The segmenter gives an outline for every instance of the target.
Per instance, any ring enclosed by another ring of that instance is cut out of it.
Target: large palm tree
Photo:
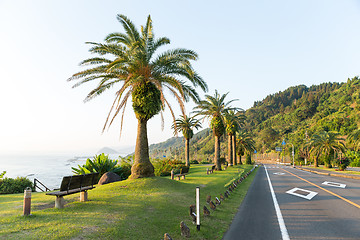
[[[354,131],[350,134],[349,134],[348,138],[350,143],[354,143],[354,146],[356,150],[359,150],[360,148],[360,128]]]
[[[255,146],[255,142],[248,133],[244,132],[245,131],[240,131],[238,136],[237,139],[237,154],[238,154],[240,159],[239,163],[242,164],[241,160],[241,156],[245,155],[243,154],[250,155],[256,149]]]
[[[132,98],[132,106],[138,121],[137,136],[134,160],[130,178],[137,178],[154,176],[154,169],[149,159],[149,153],[147,133],[147,121],[163,110],[166,104],[175,120],[173,111],[164,95],[164,90],[168,90],[178,101],[182,111],[184,113],[184,102],[190,99],[198,101],[199,97],[194,87],[200,86],[205,92],[208,86],[194,70],[190,61],[198,58],[197,54],[193,51],[185,49],[178,49],[168,50],[159,54],[155,54],[160,47],[170,43],[169,39],[165,37],[156,39],[153,32],[152,20],[149,15],[145,26],[141,26],[140,32],[124,14],[116,16],[124,29],[126,33],[111,33],[105,39],[105,43],[87,42],[92,46],[89,51],[99,56],[83,60],[80,65],[91,65],[88,69],[74,74],[68,81],[81,80],[73,86],[76,87],[90,81],[96,81],[98,86],[88,94],[85,101],[90,100],[111,88],[117,87],[115,98],[108,115],[103,130],[111,125],[121,110],[122,111],[121,128],[127,101]],[[185,80],[189,81],[193,85],[188,85]]]
[[[204,116],[203,118],[210,120],[210,126],[213,131],[214,136],[215,140],[215,154],[214,161],[216,165],[216,170],[221,170],[220,153],[220,138],[225,132],[225,113],[232,110],[234,111],[238,109],[230,106],[230,105],[234,100],[228,101],[230,102],[225,102],[225,99],[228,93],[221,95],[215,90],[215,96],[206,95],[206,100],[200,101],[196,107],[194,112],[198,115]]]
[[[246,116],[240,113],[242,112],[228,111],[225,115],[226,131],[228,135],[228,161],[230,165],[235,164],[236,164],[236,154],[234,158],[233,150],[234,151],[236,151],[236,144],[234,140],[237,131],[239,131],[241,127],[244,123],[245,117],[243,116]]]
[[[193,128],[197,129],[201,127],[199,120],[198,120],[193,117],[189,117],[185,115],[181,116],[178,120],[177,118],[172,126],[174,130],[174,135],[178,135],[176,134],[181,131],[185,139],[185,154],[186,166],[190,166],[189,153],[190,151],[189,146],[190,140],[193,136]]]
[[[344,152],[345,150],[345,146],[343,142],[343,139],[341,138],[339,133],[330,131],[329,132],[325,131],[313,135],[310,140],[309,144],[310,148],[311,148],[310,153],[315,155],[314,158],[314,163],[315,167],[318,167],[318,160],[321,155],[323,155],[327,157],[333,152],[338,151]]]

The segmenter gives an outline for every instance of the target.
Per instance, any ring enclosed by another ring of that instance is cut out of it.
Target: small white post
[[[196,218],[197,230],[200,230],[200,188],[198,187],[196,187],[196,213],[197,217]]]

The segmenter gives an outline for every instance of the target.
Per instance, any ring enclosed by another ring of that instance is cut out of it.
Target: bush
[[[339,170],[346,170],[347,167],[350,163],[349,159],[345,157],[346,158],[338,158],[336,161],[337,166],[338,164]]]
[[[117,166],[117,170],[114,172],[119,175],[122,179],[123,180],[127,179],[131,174],[131,167],[132,167],[131,163],[133,160],[133,156],[128,156],[127,158],[123,157],[120,157],[121,161],[120,160],[120,164],[116,165]]]
[[[18,177],[14,179],[12,178],[5,178],[0,180],[0,194],[8,194],[19,193],[23,193],[25,188],[29,187],[33,190],[31,191],[35,191],[32,181],[25,177]]]
[[[200,163],[196,160],[192,160],[191,159],[190,164],[198,164]]]
[[[0,175],[0,181],[6,173],[6,171],[3,171]]]
[[[360,167],[360,153],[355,151],[350,151],[350,150],[346,152],[345,156],[349,159],[350,163],[350,166],[353,167]]]
[[[108,155],[106,155],[103,153],[99,155],[95,155],[91,161],[91,159],[87,159],[86,163],[82,166],[78,165],[78,168],[72,167],[73,173],[80,175],[84,174],[95,173],[99,173],[98,180],[99,180],[104,173],[108,172],[112,172],[116,173],[116,172],[120,171],[119,167],[116,167],[118,161],[109,159]]]
[[[180,172],[184,173],[188,172],[189,168],[184,165],[186,164],[179,160],[174,160],[166,159],[162,160],[160,159],[156,159],[151,161],[155,169],[155,176],[170,176],[171,174],[171,170],[175,170],[174,171],[175,174],[179,174]]]

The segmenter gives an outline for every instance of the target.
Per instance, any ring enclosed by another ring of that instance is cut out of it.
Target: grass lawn
[[[211,216],[206,218],[201,212],[201,230],[196,232],[196,225],[193,225],[189,214],[189,206],[195,203],[195,188],[200,185],[200,207],[206,206],[206,195],[210,194],[212,198],[219,197],[220,193],[224,194],[225,186],[253,167],[252,165],[239,165],[231,167],[224,171],[206,175],[206,165],[192,165],[190,171],[185,180],[178,181],[172,180],[168,177],[156,177],[144,179],[130,180],[99,186],[89,192],[89,202],[78,202],[79,194],[75,194],[64,197],[67,203],[64,209],[53,209],[55,197],[45,195],[45,193],[32,193],[32,215],[28,217],[22,216],[23,194],[0,195],[0,239],[137,239],[163,239],[164,233],[168,232],[173,239],[186,239],[180,235],[180,222],[184,221],[189,227],[191,231],[191,239],[220,239],[227,230],[251,183],[257,170],[241,183],[238,187],[215,211],[211,211]]]
[[[318,167],[306,166],[307,168],[311,168],[315,170],[318,169],[330,171],[332,171],[336,173],[340,173],[355,174],[360,175],[360,172],[358,171],[353,171],[347,170],[343,171],[339,171],[335,168],[331,168],[321,167],[320,166]]]

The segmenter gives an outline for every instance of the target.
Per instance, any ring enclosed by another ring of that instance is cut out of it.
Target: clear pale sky
[[[0,153],[57,153],[61,152],[82,153],[94,152],[105,146],[120,148],[135,145],[137,123],[129,103],[121,138],[119,138],[120,120],[102,135],[102,128],[114,96],[114,92],[110,92],[87,103],[82,102],[86,95],[96,84],[89,84],[73,89],[71,83],[65,81],[73,74],[83,69],[77,64],[89,56],[87,41],[102,42],[107,33],[124,31],[116,19],[118,13],[128,16],[138,27],[145,24],[147,16],[151,14],[156,37],[167,36],[171,41],[170,48],[184,47],[196,51],[200,58],[193,66],[208,84],[210,95],[216,89],[221,93],[229,92],[228,99],[239,99],[234,105],[246,109],[252,106],[254,101],[262,100],[266,96],[299,84],[311,85],[326,82],[341,82],[360,74],[360,2],[355,0],[298,0],[198,1],[108,1],[70,0],[58,1],[38,0],[34,1],[22,0],[0,0],[0,42],[1,46],[0,69],[0,110]],[[159,115],[150,120],[148,134],[150,143],[162,142],[172,136],[170,113],[165,112],[165,126],[162,132]],[[191,112],[194,104],[188,103],[186,112]],[[176,113],[180,114],[179,108],[173,103]]]

